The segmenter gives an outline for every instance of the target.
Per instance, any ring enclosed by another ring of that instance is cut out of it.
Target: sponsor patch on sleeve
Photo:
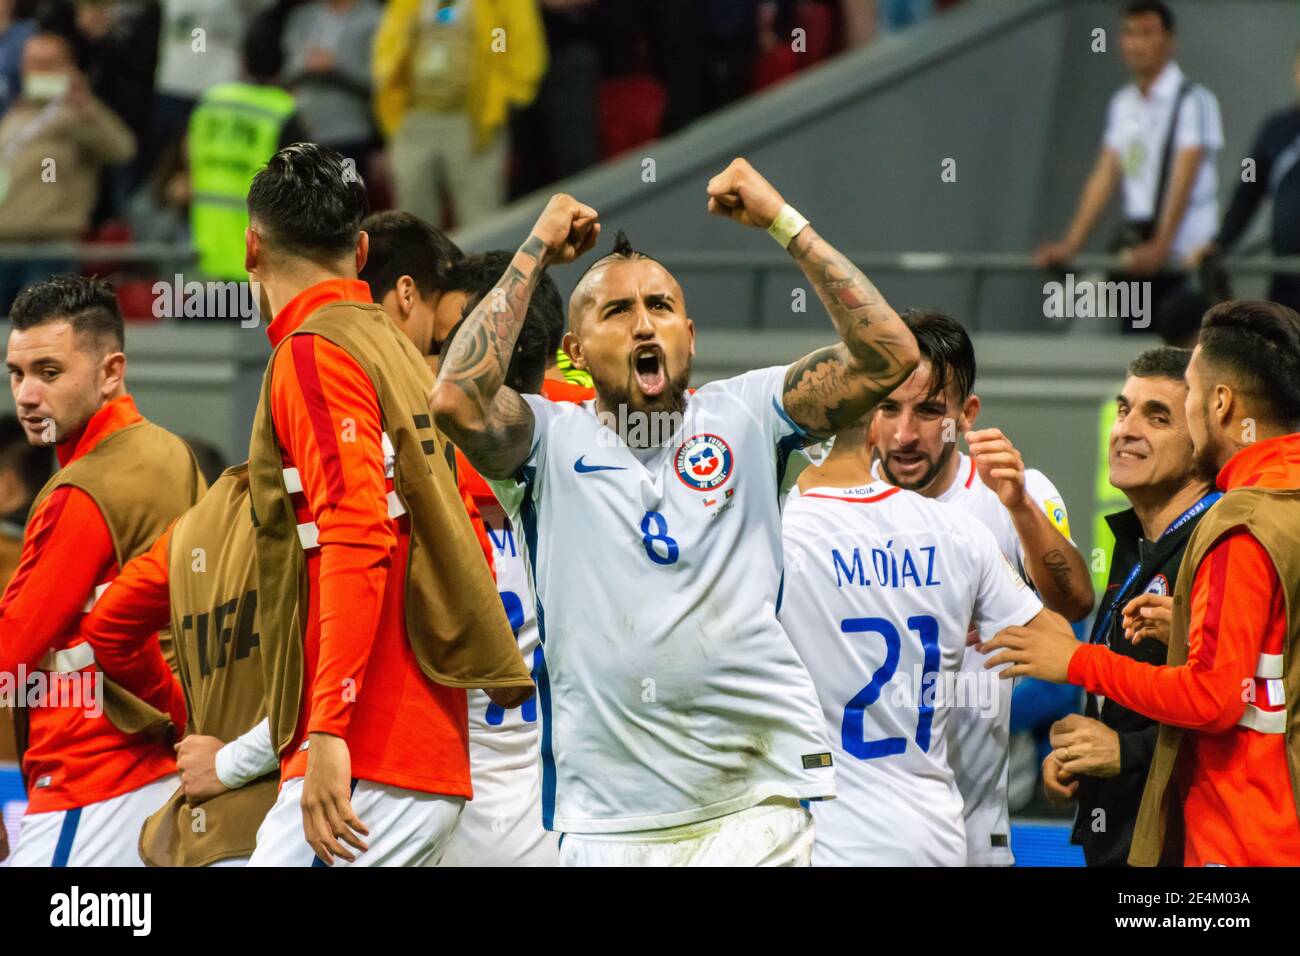
[[[1067,539],[1071,538],[1069,527],[1068,515],[1063,500],[1059,498],[1049,498],[1043,501],[1043,507],[1053,526]]]

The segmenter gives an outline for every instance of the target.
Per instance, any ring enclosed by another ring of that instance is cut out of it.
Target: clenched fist
[[[751,226],[765,230],[769,228],[786,203],[781,194],[743,158],[735,158],[725,170],[711,178],[707,187],[709,212]]]
[[[554,194],[533,227],[532,234],[543,246],[542,256],[547,264],[558,263],[570,263],[593,247],[600,232],[600,227],[595,210],[566,194]]]
[[[181,779],[181,785],[188,803],[196,805],[227,790],[216,775],[216,755],[223,745],[223,741],[215,737],[190,734],[175,745],[177,766]]]

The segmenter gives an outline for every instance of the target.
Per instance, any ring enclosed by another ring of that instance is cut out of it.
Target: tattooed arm
[[[528,458],[534,431],[534,414],[519,394],[502,384],[534,289],[549,264],[570,262],[593,246],[599,231],[595,210],[561,193],[552,198],[526,241],[517,252],[504,276],[467,318],[442,361],[429,405],[439,428],[462,450],[472,465],[486,478],[504,478],[514,474]]]
[[[801,428],[818,438],[825,438],[860,420],[915,369],[920,355],[913,335],[863,273],[820,237],[811,226],[805,226],[790,244],[789,251],[813,285],[841,336],[841,343],[814,351],[791,365],[786,375],[783,403],[786,412]],[[737,159],[709,183],[709,211],[758,228],[767,229],[785,204],[780,194],[743,159]]]

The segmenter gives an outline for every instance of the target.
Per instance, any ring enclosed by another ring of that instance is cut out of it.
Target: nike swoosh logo
[[[593,465],[589,465],[584,463],[585,455],[575,461],[574,470],[578,473],[583,474],[609,470],[627,470],[625,466]]]

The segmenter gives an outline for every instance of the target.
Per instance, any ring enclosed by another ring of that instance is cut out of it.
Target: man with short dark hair
[[[369,253],[358,277],[369,285],[371,296],[412,339],[422,355],[437,355],[441,342],[461,317],[460,303],[443,304],[442,300],[450,288],[449,276],[453,266],[463,258],[463,252],[437,227],[408,212],[392,210],[371,214],[362,223],[362,229],[369,238]]]
[[[13,306],[7,357],[12,393],[30,444],[55,446],[61,468],[36,497],[18,569],[0,603],[0,672],[12,674],[22,695],[29,689],[21,674],[42,672],[50,687],[80,685],[79,701],[53,696],[18,709],[19,747],[29,800],[13,865],[141,865],[136,845],[142,820],[164,802],[174,786],[175,763],[166,740],[167,717],[101,675],[91,648],[77,633],[81,619],[128,560],[143,552],[173,519],[197,500],[205,486],[189,448],[177,437],[143,418],[126,390],[123,322],[113,291],[101,281],[74,276],[57,276],[24,289]]]
[[[977,367],[973,343],[960,323],[942,312],[915,309],[904,312],[901,318],[916,338],[923,359],[914,374],[882,400],[870,423],[877,473],[892,484],[972,513],[993,533],[1006,560],[1036,590],[1045,607],[1071,620],[1083,620],[1091,610],[1093,595],[1087,568],[1070,538],[1066,503],[1050,479],[1039,470],[1025,467],[1020,453],[999,428],[975,429],[981,403],[975,389]],[[969,865],[1011,865],[1014,861],[1010,845],[1008,791],[1012,696],[1010,685],[995,682],[991,687],[995,709],[991,717],[975,706],[955,707],[947,722],[950,760],[963,801]],[[968,647],[960,668],[968,678],[986,682],[982,656]],[[957,444],[963,435],[971,454],[963,454]]]
[[[471,792],[464,687],[496,688],[510,706],[520,704],[534,689],[457,493],[450,447],[427,413],[433,378],[415,346],[376,304],[358,274],[368,258],[364,185],[338,154],[308,143],[280,150],[255,177],[249,193],[245,264],[260,284],[274,353],[268,364],[250,446],[249,488],[257,525],[258,602],[271,744],[281,758],[282,790],[260,829],[250,865],[308,865],[314,854],[322,864],[423,865],[437,863]]]
[[[1152,315],[1163,300],[1183,286],[1185,278],[1177,271],[1213,234],[1217,217],[1216,155],[1224,143],[1218,101],[1212,92],[1187,78],[1174,58],[1176,44],[1174,15],[1168,5],[1158,0],[1140,0],[1126,4],[1122,17],[1121,49],[1134,82],[1117,91],[1110,101],[1102,146],[1065,236],[1035,251],[1036,262],[1045,267],[1066,266],[1082,249],[1117,187],[1122,187],[1124,226],[1111,246],[1129,261],[1123,278],[1150,280]],[[1137,328],[1126,320],[1122,329]]]
[[[1206,313],[1200,340],[1187,369],[1186,419],[1197,463],[1215,471],[1223,497],[1204,514],[1187,547],[1173,599],[1167,665],[1153,668],[1101,646],[1011,629],[986,646],[1002,650],[988,664],[1012,663],[1003,675],[1027,674],[1056,682],[1070,681],[1162,723],[1128,859],[1134,865],[1155,865],[1167,850],[1181,848],[1185,865],[1300,865],[1300,811],[1293,785],[1300,763],[1290,741],[1300,680],[1300,613],[1300,411],[1300,315],[1276,303],[1233,300]]]
[[[1132,507],[1105,517],[1116,541],[1109,562],[1109,581],[1089,641],[1149,665],[1164,663],[1165,645],[1150,638],[1155,629],[1153,616],[1166,614],[1162,601],[1177,587],[1179,564],[1195,527],[1218,496],[1210,476],[1196,464],[1187,425],[1185,373],[1191,350],[1163,347],[1144,352],[1129,365],[1127,379],[1115,400],[1116,414],[1109,441],[1109,482],[1125,494]],[[1156,741],[1158,723],[1115,700],[1088,693],[1084,715],[1072,714],[1052,725],[1052,749],[1041,766],[1048,801],[1061,807],[1076,799],[1078,806],[1072,841],[1083,846],[1085,860],[1090,866],[1123,865],[1127,860],[1141,797]]]

